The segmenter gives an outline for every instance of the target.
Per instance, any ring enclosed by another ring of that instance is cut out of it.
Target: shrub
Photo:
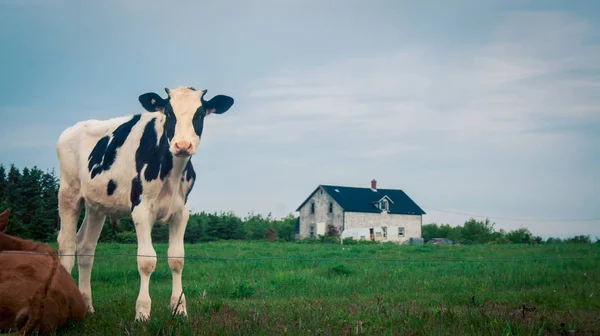
[[[310,238],[299,238],[293,241],[295,243],[304,244],[311,243],[316,239],[308,237]]]
[[[579,235],[577,236],[571,237],[566,239],[565,241],[568,243],[588,244],[592,243],[589,235]]]
[[[274,242],[278,240],[279,238],[276,230],[271,226],[269,226],[265,234],[265,240],[269,241],[270,242]]]
[[[329,224],[331,225],[328,225],[326,235],[329,237],[339,237],[340,235],[340,233],[337,227],[333,225]]]
[[[137,236],[135,232],[118,232],[120,233],[116,233],[115,238],[118,243],[127,244],[133,244],[137,243]]]
[[[534,240],[534,238],[530,231],[526,228],[520,228],[517,230],[512,231],[507,234],[506,235],[506,239],[515,244],[531,244]]]
[[[373,240],[358,240],[358,244],[363,245],[367,245],[378,244],[378,242]]]
[[[354,240],[353,237],[348,237],[343,239],[343,244],[346,245],[354,245],[358,244],[358,241]]]
[[[498,237],[491,243],[496,244],[510,244],[511,242],[510,240],[503,236],[504,237]]]
[[[319,241],[322,243],[326,243],[335,244],[335,243],[339,244],[341,239],[335,236],[324,236],[320,235],[319,237]]]

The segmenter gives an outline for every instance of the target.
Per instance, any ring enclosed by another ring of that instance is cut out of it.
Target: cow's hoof
[[[183,295],[181,298],[173,296],[172,298],[171,296],[171,312],[177,315],[187,317],[186,302],[185,298]]]
[[[176,316],[179,316],[187,318],[187,312],[185,308],[180,306],[175,313]]]
[[[87,293],[82,293],[82,297],[85,304],[86,309],[87,313],[94,314],[95,312],[94,308],[93,307],[91,296]]]
[[[146,313],[140,312],[136,314],[135,322],[148,322],[150,318],[150,315]]]

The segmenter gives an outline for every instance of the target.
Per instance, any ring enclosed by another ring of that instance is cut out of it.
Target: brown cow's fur
[[[56,255],[57,251],[48,245],[41,243],[23,239],[8,235],[7,236],[4,232],[7,228],[10,209],[6,209],[3,213],[0,214],[0,252],[5,251],[28,251]]]
[[[25,334],[36,331],[43,333],[50,333],[71,321],[82,321],[85,317],[85,305],[80,292],[70,274],[62,267],[56,254],[56,250],[45,244],[10,236],[5,234],[10,211],[6,210],[0,216],[0,330],[18,331]]]

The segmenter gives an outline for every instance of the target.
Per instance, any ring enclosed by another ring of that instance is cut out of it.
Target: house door
[[[369,229],[370,235],[370,240],[371,240],[373,241],[375,237],[374,236],[374,229],[372,228]]]

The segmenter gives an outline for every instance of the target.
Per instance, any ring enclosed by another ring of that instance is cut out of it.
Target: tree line
[[[8,228],[6,233],[23,238],[55,243],[60,225],[58,213],[58,196],[59,180],[54,171],[43,171],[37,167],[19,169],[12,164],[8,169],[0,164],[0,212],[10,207],[11,211]],[[296,218],[292,214],[280,219],[273,218],[270,214],[266,215],[250,213],[242,219],[231,212],[211,213],[201,212],[191,214],[188,222],[184,239],[186,243],[204,242],[224,239],[249,240],[292,241],[295,237]],[[136,243],[135,227],[131,217],[122,217],[117,226],[112,226],[107,218],[99,241],[105,242]],[[153,242],[164,243],[168,242],[169,226],[155,223],[152,232]],[[86,211],[82,211],[79,218],[78,227],[82,222]]]
[[[446,238],[460,244],[530,244],[553,243],[591,243],[591,239],[589,235],[581,235],[565,238],[564,239],[551,237],[544,241],[542,237],[533,235],[527,228],[523,227],[512,231],[498,230],[494,229],[495,224],[488,219],[480,221],[474,219],[470,219],[461,226],[451,226],[447,224],[443,224],[439,225],[435,223],[427,224],[422,226],[422,237],[426,242],[434,238]]]
[[[7,233],[23,238],[55,243],[60,225],[58,214],[58,193],[59,181],[54,170],[44,171],[36,167],[19,169],[13,165],[7,168],[0,164],[0,212],[10,207],[11,213]],[[195,243],[219,240],[245,240],[294,241],[297,220],[293,214],[277,219],[269,215],[249,213],[243,218],[231,212],[211,213],[191,213],[184,238],[186,243]],[[422,236],[425,241],[435,238],[447,238],[462,244],[509,243],[534,244],[541,243],[591,243],[590,236],[577,236],[564,239],[550,238],[545,241],[540,236],[534,236],[526,227],[514,231],[494,230],[494,224],[487,219],[481,222],[471,218],[461,226],[439,225],[435,223],[423,225]],[[122,217],[117,226],[112,226],[107,218],[99,241],[108,242],[133,243],[137,241],[133,222],[130,217]],[[152,231],[153,242],[168,243],[169,226],[156,223]],[[339,231],[328,231],[328,235],[319,239],[309,239],[305,241],[339,242]],[[83,221],[85,211],[81,212],[78,225]]]

